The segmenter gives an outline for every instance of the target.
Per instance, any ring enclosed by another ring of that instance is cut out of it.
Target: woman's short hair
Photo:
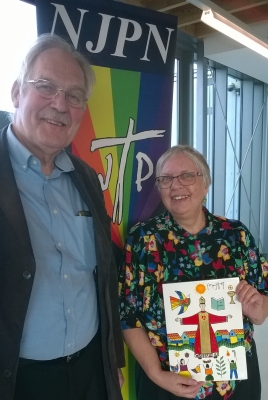
[[[172,147],[163,154],[162,155],[157,162],[156,167],[156,177],[161,176],[161,172],[163,167],[166,162],[175,156],[179,154],[183,154],[195,163],[200,172],[203,174],[203,178],[205,186],[209,187],[211,183],[210,169],[204,156],[199,152],[192,147],[187,145],[178,145]]]
[[[17,81],[22,85],[29,79],[29,75],[37,58],[43,51],[54,48],[62,50],[66,52],[72,56],[76,60],[83,72],[85,81],[85,90],[88,99],[90,97],[95,80],[95,75],[93,70],[89,62],[85,56],[79,52],[68,42],[64,39],[56,35],[47,34],[43,34],[38,37],[34,44],[30,49],[25,58],[22,64],[20,72]]]

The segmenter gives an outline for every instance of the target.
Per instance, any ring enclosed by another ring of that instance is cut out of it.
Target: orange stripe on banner
[[[80,157],[92,167],[94,168],[96,172],[105,175],[99,151],[91,152],[90,150],[91,142],[96,138],[90,114],[88,108],[86,108],[79,130],[76,136],[73,141],[80,155]]]
[[[123,247],[123,243],[122,245],[121,237],[119,238],[114,229],[114,225],[112,222],[111,227],[112,228],[111,231],[112,240],[121,250]],[[118,229],[118,226],[115,227]]]
[[[73,141],[72,143],[72,154],[76,155],[77,157],[81,158],[81,157]]]
[[[86,108],[79,130],[76,136],[73,141],[72,148],[73,146],[73,153],[78,156],[82,159],[89,165],[99,174],[99,173],[105,176],[105,173],[99,151],[90,152],[90,149],[92,140],[96,139],[95,132],[93,127],[92,120],[88,108]],[[117,224],[112,224],[112,239],[121,249],[123,245],[121,237],[118,226]],[[113,210],[113,204],[110,193],[107,189],[104,193],[105,206],[109,215],[112,216]]]

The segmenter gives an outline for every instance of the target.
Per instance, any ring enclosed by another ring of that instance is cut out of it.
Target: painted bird
[[[199,374],[201,370],[200,365],[199,363],[195,369],[192,369],[190,370],[197,374],[198,372]]]
[[[180,297],[179,299],[171,296],[170,297],[171,306],[172,310],[180,306],[183,308],[184,307],[187,309],[191,302],[190,296],[189,294],[186,298],[185,295],[183,293],[176,291],[177,294],[180,294],[181,299]]]

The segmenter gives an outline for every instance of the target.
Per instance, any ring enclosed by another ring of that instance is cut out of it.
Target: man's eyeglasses
[[[160,176],[155,178],[156,184],[160,189],[166,189],[171,187],[175,178],[177,178],[180,183],[184,186],[188,186],[193,185],[196,181],[196,176],[203,176],[203,174],[198,172],[186,172],[176,176]]]
[[[66,100],[71,106],[78,108],[84,108],[86,101],[86,96],[84,91],[80,89],[74,89],[64,90],[48,80],[39,79],[37,80],[28,80],[27,83],[33,84],[36,92],[38,95],[44,98],[52,99],[58,95],[59,91],[64,91]]]

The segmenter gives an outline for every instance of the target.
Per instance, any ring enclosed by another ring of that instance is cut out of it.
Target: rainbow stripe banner
[[[73,152],[90,164],[98,172],[104,193],[107,210],[113,221],[112,226],[113,242],[122,249],[127,229],[138,221],[148,219],[159,206],[159,196],[154,184],[153,173],[153,163],[169,145],[164,134],[167,121],[165,95],[170,84],[170,77],[130,71],[123,71],[101,67],[94,67],[96,78],[96,84],[80,129],[73,143]]]
[[[86,109],[80,129],[71,146],[72,152],[80,157],[95,169],[98,174],[104,195],[107,210],[112,219],[112,236],[116,259],[119,260],[127,231],[138,221],[146,220],[162,211],[159,195],[154,183],[154,167],[159,156],[170,147],[171,133],[172,99],[177,18],[160,13],[107,0],[57,0],[57,4],[46,0],[36,0],[38,34],[49,32],[65,37],[78,49],[88,57],[93,67],[96,77],[96,83]],[[125,382],[122,392],[124,400],[135,400],[134,376],[135,362],[131,354],[126,351],[127,366],[123,371]]]

